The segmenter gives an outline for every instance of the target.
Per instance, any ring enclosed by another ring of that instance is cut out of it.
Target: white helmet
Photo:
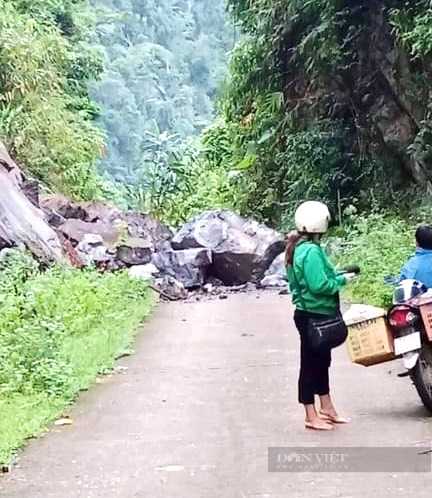
[[[300,205],[296,211],[295,216],[295,223],[297,230],[301,233],[322,234],[327,232],[330,219],[330,213],[327,206],[321,202],[313,201],[307,201]]]

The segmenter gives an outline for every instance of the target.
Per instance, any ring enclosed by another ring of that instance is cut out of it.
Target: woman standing
[[[319,202],[310,201],[302,204],[296,211],[295,220],[297,231],[288,234],[286,253],[287,273],[295,308],[294,320],[300,335],[301,349],[300,370],[298,387],[299,391],[299,402],[304,405],[306,416],[305,427],[317,430],[333,430],[333,423],[349,423],[348,419],[339,416],[334,406],[330,395],[329,378],[329,369],[331,362],[331,350],[317,350],[312,346],[308,337],[308,326],[311,319],[322,319],[340,315],[339,291],[353,276],[338,274],[330,260],[320,245],[321,236],[327,232],[330,219],[328,207]],[[315,395],[319,396],[321,408],[317,411],[315,406]]]

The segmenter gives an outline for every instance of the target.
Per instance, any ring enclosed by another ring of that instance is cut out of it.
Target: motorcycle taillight
[[[392,327],[398,328],[402,328],[407,327],[411,325],[416,321],[417,317],[411,310],[410,308],[406,307],[401,307],[399,308],[394,308],[390,313],[389,318],[389,322]]]

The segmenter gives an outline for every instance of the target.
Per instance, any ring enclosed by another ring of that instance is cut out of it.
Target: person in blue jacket
[[[428,288],[432,288],[432,225],[423,225],[417,228],[415,236],[416,240],[416,251],[408,260],[403,267],[401,271],[400,280],[409,279],[414,279],[420,281]]]

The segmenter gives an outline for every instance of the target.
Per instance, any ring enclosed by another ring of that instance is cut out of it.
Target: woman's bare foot
[[[320,396],[321,407],[318,413],[324,419],[329,421],[333,423],[342,424],[346,424],[350,422],[350,419],[340,416],[337,412],[335,408],[331,399],[330,395]]]
[[[305,427],[310,429],[321,430],[332,430],[333,427],[329,420],[326,420],[320,417],[316,409],[314,403],[309,405],[304,405],[306,417],[305,418]]]
[[[306,419],[305,423],[305,427],[308,429],[327,431],[333,430],[333,425],[329,422],[319,417],[317,417],[312,420],[310,420]]]
[[[339,416],[336,410],[325,411],[321,409],[319,413],[322,419],[325,420],[338,424],[348,424],[350,421],[350,419],[345,417]]]

